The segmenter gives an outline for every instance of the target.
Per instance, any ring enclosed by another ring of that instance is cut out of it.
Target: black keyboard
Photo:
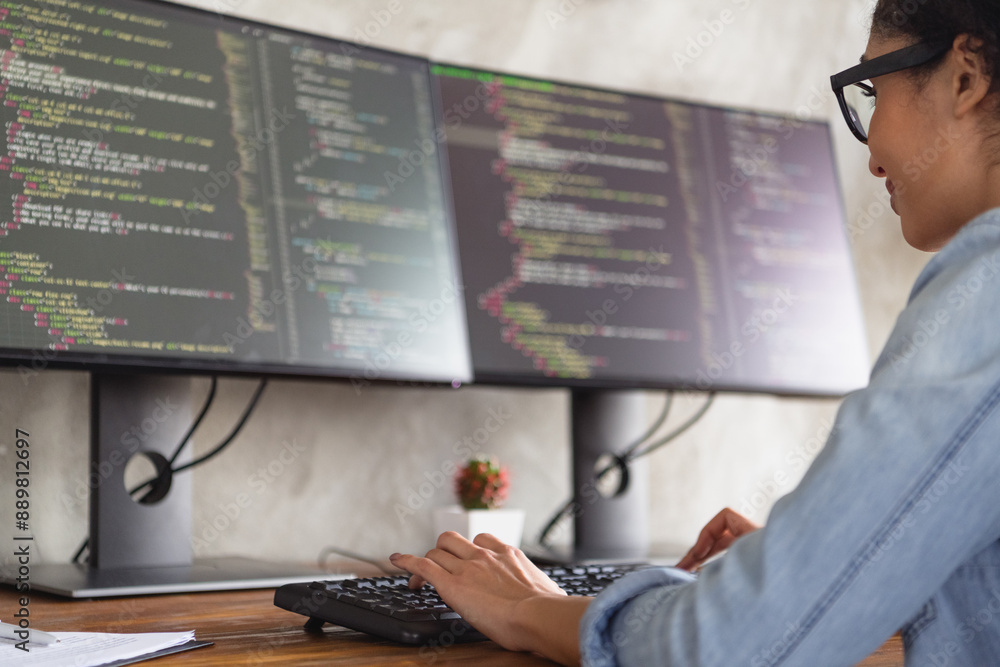
[[[414,591],[408,588],[408,576],[386,576],[361,579],[347,579],[283,585],[275,591],[274,605],[309,617],[306,629],[317,629],[327,622],[400,643],[438,646],[486,640],[485,636],[473,628],[443,602],[430,585]],[[619,578],[630,572],[650,566],[644,564],[625,564],[545,567],[541,569],[570,595],[595,595]]]

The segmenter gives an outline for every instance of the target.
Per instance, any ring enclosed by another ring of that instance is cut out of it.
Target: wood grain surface
[[[215,645],[160,658],[149,664],[212,667],[239,665],[343,665],[430,666],[473,665],[480,667],[507,665],[550,665],[554,663],[533,655],[508,652],[491,642],[459,645],[437,650],[402,646],[378,640],[360,633],[328,625],[318,634],[303,630],[303,616],[274,607],[272,590],[256,590],[89,600],[67,600],[40,593],[32,593],[29,606],[33,628],[51,631],[80,631],[126,633],[183,631],[194,630],[197,639],[212,641]],[[903,663],[902,643],[897,635],[863,663],[864,667],[901,667]],[[8,620],[17,607],[17,596],[11,587],[1,587],[0,592],[0,617]]]

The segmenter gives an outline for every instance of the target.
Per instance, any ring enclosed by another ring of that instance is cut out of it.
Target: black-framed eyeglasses
[[[831,76],[831,84],[842,112],[853,134],[863,143],[867,143],[869,125],[875,106],[875,92],[870,82],[873,78],[924,64],[943,54],[951,48],[951,42],[937,42],[933,43],[919,43],[871,59]]]

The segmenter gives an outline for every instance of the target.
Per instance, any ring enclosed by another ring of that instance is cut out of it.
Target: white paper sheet
[[[135,658],[194,640],[194,631],[188,632],[127,634],[50,632],[61,641],[50,645],[27,644],[28,652],[18,649],[12,641],[0,641],[0,666],[63,667],[68,664],[77,667],[90,667],[126,659]]]

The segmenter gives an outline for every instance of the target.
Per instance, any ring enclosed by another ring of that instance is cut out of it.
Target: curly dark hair
[[[1000,92],[1000,68],[1000,2],[993,0],[879,0],[873,12],[871,34],[878,38],[890,38],[905,37],[914,42],[949,42],[959,35],[966,34],[972,38],[971,42],[983,57],[991,82],[990,93]],[[913,68],[912,75],[920,77],[933,71],[942,60],[938,59],[918,68]]]

